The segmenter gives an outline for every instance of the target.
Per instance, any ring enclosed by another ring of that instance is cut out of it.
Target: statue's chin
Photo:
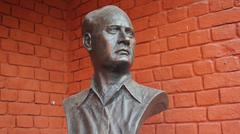
[[[109,64],[105,66],[107,69],[117,73],[122,73],[129,72],[131,65],[132,64],[128,61],[116,61],[114,62],[111,63],[113,64]]]

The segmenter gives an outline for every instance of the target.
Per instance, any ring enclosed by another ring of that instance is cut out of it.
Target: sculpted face
[[[99,17],[94,28],[93,27],[94,30],[91,35],[92,41],[92,57],[95,62],[98,66],[113,67],[118,66],[122,66],[123,68],[127,68],[129,69],[133,62],[134,55],[135,39],[133,28],[131,22],[127,16],[121,12],[117,11],[113,12],[107,14],[109,15]]]

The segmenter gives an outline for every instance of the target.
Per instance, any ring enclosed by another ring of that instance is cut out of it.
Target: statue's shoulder
[[[137,83],[138,89],[141,90],[142,94],[143,92],[143,96],[146,92],[147,93],[150,95],[158,94],[159,93],[163,93],[164,91],[163,90],[150,87]]]
[[[148,116],[153,115],[162,111],[166,110],[168,106],[168,97],[166,92],[162,90],[142,85],[137,83],[136,86],[138,87],[137,89],[140,94],[142,98],[142,102],[148,106],[147,110],[146,110],[149,115],[146,116]]]
[[[168,105],[168,100],[167,93],[164,91],[163,90],[150,87],[140,84],[136,82],[134,83],[136,84],[134,84],[136,88],[136,90],[141,97],[143,102],[145,103],[149,103],[154,100],[155,102],[155,100],[160,101],[163,103],[165,104],[163,105]]]
[[[79,92],[64,99],[63,103],[65,111],[72,109],[73,107],[82,103],[88,95],[90,89],[86,89],[84,90],[83,90]]]
[[[150,87],[137,83],[139,82],[133,81],[133,84],[136,89],[134,90],[138,92],[138,94],[144,97],[152,97],[156,95],[157,94],[165,93],[163,90]]]

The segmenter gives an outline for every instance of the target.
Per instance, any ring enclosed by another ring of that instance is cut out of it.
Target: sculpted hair
[[[98,22],[103,22],[100,20],[104,20],[109,16],[111,16],[111,14],[121,14],[125,16],[130,20],[128,16],[123,10],[116,6],[112,5],[107,5],[109,6],[105,6],[101,8],[88,13],[84,18],[83,20],[82,33],[83,34],[87,33],[85,32],[92,33],[93,33],[98,26]]]

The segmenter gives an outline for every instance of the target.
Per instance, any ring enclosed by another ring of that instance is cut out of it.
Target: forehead
[[[102,16],[103,17],[99,20],[101,20],[100,22],[102,26],[118,25],[120,26],[133,28],[132,24],[129,18],[124,14],[120,12],[115,12],[110,13],[108,15]]]

